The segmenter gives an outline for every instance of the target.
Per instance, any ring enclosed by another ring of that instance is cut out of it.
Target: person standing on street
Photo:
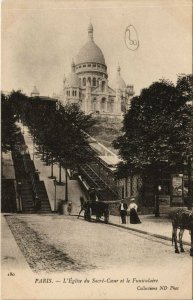
[[[126,224],[126,219],[128,206],[125,202],[124,204],[124,200],[122,199],[120,204],[119,206],[119,210],[122,222],[122,224]]]
[[[141,223],[141,222],[138,216],[137,211],[138,207],[136,203],[135,202],[135,198],[131,198],[130,201],[129,209],[130,217],[130,223],[133,224],[137,224]]]

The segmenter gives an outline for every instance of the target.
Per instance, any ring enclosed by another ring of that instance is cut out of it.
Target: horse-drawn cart
[[[96,215],[96,220],[99,221],[101,217],[104,217],[104,222],[107,223],[108,223],[109,219],[109,204],[105,202],[100,201],[96,201],[92,202],[88,201],[90,202],[86,202],[84,208],[84,219],[88,221],[92,221],[91,220],[92,215]]]

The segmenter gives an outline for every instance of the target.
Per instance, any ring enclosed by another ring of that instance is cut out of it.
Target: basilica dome
[[[88,29],[88,40],[86,44],[81,48],[76,58],[76,65],[89,62],[93,63],[97,63],[105,65],[105,61],[104,56],[101,50],[96,44],[93,39],[93,27],[91,23],[90,22]]]

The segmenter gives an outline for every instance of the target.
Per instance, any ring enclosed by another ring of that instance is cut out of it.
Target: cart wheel
[[[88,216],[87,214],[88,218],[88,221],[91,222],[92,211],[90,207],[88,210]]]
[[[100,216],[98,215],[96,215],[96,221],[99,222],[100,220]]]
[[[104,215],[104,222],[107,224],[109,221],[109,210],[105,212]]]

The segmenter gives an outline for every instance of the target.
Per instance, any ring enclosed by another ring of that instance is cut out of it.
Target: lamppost
[[[55,176],[55,179],[53,181],[55,190],[54,191],[54,211],[55,213],[57,209],[56,206],[56,189],[57,181]]]
[[[157,190],[157,192],[155,196],[155,217],[160,217],[159,204],[159,197],[162,187],[161,189],[161,185],[158,185]]]
[[[65,184],[66,182],[65,187],[65,201],[68,202],[68,180],[67,167],[65,170],[65,177],[66,181]]]

